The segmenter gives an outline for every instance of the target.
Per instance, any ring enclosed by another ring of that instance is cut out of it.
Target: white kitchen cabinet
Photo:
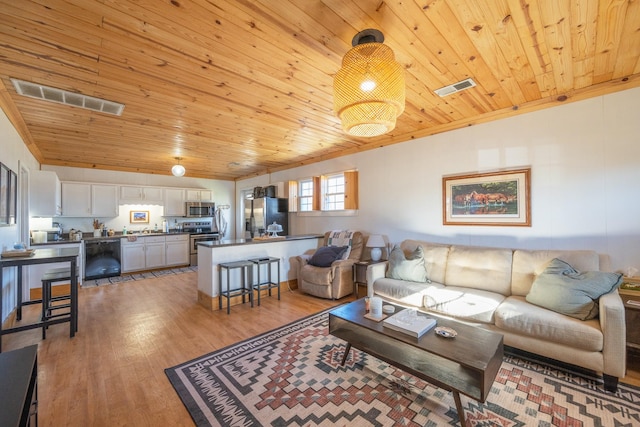
[[[211,190],[195,189],[186,189],[186,195],[187,201],[213,201],[213,193]]]
[[[30,184],[29,188],[30,194],[29,200],[30,208],[29,216],[36,217],[52,217],[60,215],[62,210],[61,197],[61,183],[56,173],[52,171],[34,171],[29,175]]]
[[[118,187],[115,185],[92,184],[92,216],[109,217],[115,217],[119,215],[118,194]]]
[[[133,242],[127,241],[129,240],[125,238],[121,240],[121,269],[122,273],[143,270],[146,268],[145,250],[145,244],[143,238],[137,238],[137,240]]]
[[[116,185],[102,184],[90,184],[74,182],[61,182],[62,204],[62,216],[71,217],[114,217],[118,216],[118,188]]]
[[[164,188],[164,216],[186,216],[185,197],[185,190],[178,188]]]
[[[121,239],[121,255],[122,273],[144,270],[148,270],[165,267],[166,263],[166,257],[165,236],[136,236],[136,240],[132,242],[125,238]]]
[[[140,203],[147,204],[163,204],[163,189],[159,187],[133,186],[120,186],[120,194],[119,199],[121,204],[136,204]]]
[[[145,244],[145,261],[147,269],[159,268],[164,267],[166,262],[165,253],[165,243],[165,236],[152,236],[144,238]]]
[[[166,266],[187,265],[190,263],[189,242],[189,234],[181,234],[179,235],[170,235],[166,236]]]

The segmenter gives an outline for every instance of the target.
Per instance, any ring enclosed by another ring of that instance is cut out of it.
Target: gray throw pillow
[[[622,274],[616,273],[594,271],[590,272],[578,272],[572,266],[561,260],[555,258],[548,265],[544,271],[536,278],[526,299],[528,302],[568,316],[583,320],[594,319],[599,314],[598,300],[601,296],[614,290],[622,282]]]
[[[407,258],[400,247],[396,246],[392,250],[389,256],[389,267],[386,273],[386,277],[389,278],[423,283],[428,281],[427,273],[425,267],[425,263],[424,254],[422,246],[418,246]]]
[[[311,258],[308,262],[311,265],[319,267],[329,267],[335,261],[341,258],[348,248],[348,246],[344,246],[340,247],[336,246],[325,246],[318,248]]]

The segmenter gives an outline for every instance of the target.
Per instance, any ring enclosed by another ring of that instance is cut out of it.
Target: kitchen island
[[[261,240],[255,239],[244,239],[213,241],[198,243],[198,303],[211,310],[217,310],[220,291],[220,286],[218,274],[218,264],[264,257],[280,257],[281,280],[284,279],[287,283],[291,280],[297,279],[297,271],[291,268],[291,259],[311,249],[316,249],[321,243],[324,236],[320,234],[289,236]],[[238,276],[231,275],[232,289],[239,287],[239,272]]]

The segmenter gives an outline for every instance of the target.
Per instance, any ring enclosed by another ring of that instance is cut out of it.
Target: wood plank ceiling
[[[232,180],[276,171],[526,112],[639,86],[640,82],[640,0],[115,0],[0,0],[0,104],[35,157],[43,164],[162,174],[169,174],[176,157],[181,157],[188,176]],[[333,112],[332,82],[355,33],[367,28],[379,28],[406,72],[406,108],[392,133],[374,138],[352,138],[344,134]],[[120,117],[19,96],[11,84],[10,77],[126,104]],[[479,86],[441,99],[432,91],[471,76]]]

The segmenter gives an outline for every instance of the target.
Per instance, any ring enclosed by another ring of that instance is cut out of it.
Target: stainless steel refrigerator
[[[284,198],[279,198],[263,197],[261,198],[249,199],[245,200],[244,218],[243,222],[245,226],[245,238],[252,238],[264,235],[268,226],[274,222],[282,226],[282,231],[277,235],[284,236],[288,235],[288,199]]]

